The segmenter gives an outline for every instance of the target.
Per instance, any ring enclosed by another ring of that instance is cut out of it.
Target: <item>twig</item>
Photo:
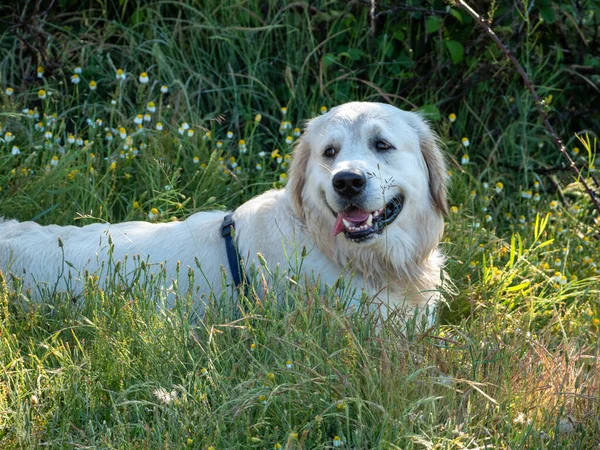
[[[559,138],[549,121],[547,115],[542,106],[542,103],[528,75],[513,54],[502,42],[484,19],[463,0],[456,0],[458,6],[469,14],[492,39],[504,54],[511,62],[520,74],[526,86],[532,95],[543,124],[554,141],[556,146],[568,162],[568,168],[575,174],[577,179],[584,187],[598,213],[600,214],[600,205],[595,193],[590,187],[583,176],[575,163],[569,155],[562,140]]]

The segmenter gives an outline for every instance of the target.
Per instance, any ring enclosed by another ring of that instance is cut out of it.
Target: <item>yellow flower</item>
[[[135,209],[139,209],[140,207],[140,203],[138,201],[134,201],[133,204],[133,208]]]
[[[271,381],[274,381],[275,380],[275,376],[274,373],[271,372],[267,374],[267,378]]]
[[[457,206],[452,206],[451,208],[451,212],[454,213],[458,213],[459,209]]]
[[[44,72],[44,67],[42,66],[38,66],[37,69],[37,77],[39,78],[43,78]]]
[[[596,318],[592,319],[592,322],[594,326],[596,326],[600,325],[600,320],[599,318]]]
[[[287,179],[287,174],[285,173],[281,173],[279,176],[279,181],[281,182],[285,182]]]
[[[448,117],[449,121],[452,123],[454,123],[455,122],[457,118],[456,114],[452,113],[450,113]]]
[[[320,112],[321,114],[325,114],[328,110],[326,106],[321,106],[320,108]]]
[[[250,350],[253,351],[256,349],[256,344],[254,343],[253,342],[250,346]]]
[[[502,182],[497,182],[495,186],[495,189],[498,194],[502,192],[504,186]]]
[[[549,205],[551,209],[556,209],[558,206],[558,202],[556,201],[551,201]]]
[[[148,214],[148,216],[150,220],[154,220],[159,216],[159,212],[157,208],[152,208]]]
[[[260,114],[256,114],[254,118],[255,123],[260,123],[260,122],[262,119],[262,115]]]
[[[43,99],[45,99],[47,95],[46,91],[44,89],[40,89],[38,92],[38,98]]]
[[[110,170],[112,171],[116,170],[117,166],[117,162],[115,161],[113,161],[110,165]]]

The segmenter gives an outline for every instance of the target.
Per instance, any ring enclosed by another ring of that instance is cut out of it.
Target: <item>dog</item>
[[[233,212],[235,249],[244,269],[267,266],[289,274],[297,272],[306,279],[333,286],[340,277],[350,280],[355,297],[367,298],[387,311],[401,311],[409,315],[424,315],[431,320],[440,296],[444,258],[438,247],[444,228],[444,216],[449,212],[446,199],[447,173],[438,139],[421,115],[381,103],[353,102],[338,106],[308,122],[294,149],[286,188],[270,190],[244,203]],[[0,270],[21,280],[25,288],[34,291],[41,286],[78,293],[84,288],[86,274],[102,272],[108,260],[122,262],[136,255],[153,272],[166,271],[166,280],[176,279],[181,268],[198,272],[194,289],[201,310],[209,295],[218,295],[233,285],[233,269],[221,229],[226,212],[196,212],[185,220],[166,223],[128,222],[116,224],[97,223],[81,227],[48,225],[4,219],[0,226]],[[180,277],[178,289],[188,290],[189,277]],[[224,269],[227,283],[222,283]]]

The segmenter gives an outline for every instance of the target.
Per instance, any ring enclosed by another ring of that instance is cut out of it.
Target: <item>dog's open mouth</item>
[[[357,208],[349,208],[337,214],[332,236],[344,232],[347,239],[357,242],[364,241],[382,232],[385,227],[393,222],[398,216],[402,210],[404,202],[404,198],[401,193],[386,204],[382,209],[371,212],[364,211]]]

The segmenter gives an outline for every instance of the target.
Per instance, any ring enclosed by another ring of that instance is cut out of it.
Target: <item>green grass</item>
[[[403,109],[426,108],[446,148],[451,176],[449,215],[443,249],[448,255],[447,273],[455,286],[441,314],[441,323],[425,333],[406,334],[393,322],[380,327],[367,312],[345,313],[348,294],[341,285],[322,294],[317,286],[250,295],[234,321],[226,297],[210,306],[203,321],[193,320],[190,293],[180,292],[174,310],[156,309],[166,299],[159,280],[126,286],[116,277],[103,289],[90,277],[83,302],[74,304],[67,295],[48,296],[34,304],[9,273],[0,284],[0,448],[257,448],[298,448],[498,449],[589,449],[599,445],[600,383],[597,358],[600,305],[598,218],[581,188],[560,166],[561,158],[542,128],[530,96],[492,47],[477,39],[467,18],[391,10],[376,21],[373,36],[367,7],[356,4],[318,2],[283,6],[270,2],[157,3],[61,3],[49,17],[29,5],[9,19],[19,25],[0,33],[0,214],[41,223],[80,224],[103,220],[175,220],[200,210],[230,208],[272,187],[283,187],[296,127],[325,108],[350,100],[390,100]],[[556,127],[594,187],[597,112],[584,112],[595,90],[587,83],[573,83],[567,66],[547,43],[557,28],[539,21],[536,10],[518,9],[520,32],[513,37],[504,4],[497,10],[502,39],[521,39],[517,54],[534,80]],[[469,54],[454,62],[444,46],[447,40],[462,41]],[[152,117],[139,130],[134,118],[147,112]],[[584,13],[580,32],[587,33],[592,22]],[[80,84],[70,82],[76,67],[81,67]],[[481,82],[491,70],[504,76]],[[126,80],[116,80],[117,68],[125,69]],[[185,121],[195,133],[178,133]],[[44,77],[36,78],[36,66],[44,66]],[[149,83],[139,82],[141,72],[148,72]]]

